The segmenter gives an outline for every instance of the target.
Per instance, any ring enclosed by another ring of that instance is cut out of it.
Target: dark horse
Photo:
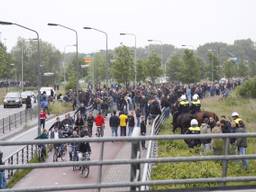
[[[175,120],[173,122],[173,132],[175,132],[177,128],[181,128],[181,134],[184,134],[190,126],[190,123],[192,119],[197,119],[200,126],[204,119],[206,117],[210,118],[211,117],[217,122],[219,119],[217,115],[215,113],[206,111],[201,111],[194,114],[188,113],[184,113],[177,116]]]

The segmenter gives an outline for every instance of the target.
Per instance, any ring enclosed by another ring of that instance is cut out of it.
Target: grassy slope
[[[220,177],[222,173],[222,167],[220,162],[212,162],[207,162],[176,163],[157,164],[153,170],[152,178],[156,180],[157,179],[184,179],[188,178],[209,177]],[[211,111],[216,113],[220,116],[221,115],[231,116],[230,115],[232,111],[236,111],[240,113],[242,117],[245,121],[249,131],[253,131],[256,124],[254,118],[256,115],[255,107],[256,109],[256,100],[252,99],[248,100],[232,96],[225,100],[220,100],[218,97],[205,99],[202,104],[204,110]],[[192,156],[199,155],[200,149],[189,150],[183,141],[170,141],[166,142],[159,142],[159,149],[158,153],[159,157],[163,157],[186,156]],[[239,176],[256,175],[255,161],[250,161],[250,168],[247,172],[241,168],[241,162],[229,162],[228,176]],[[171,119],[169,119],[161,129],[161,134],[171,134]],[[255,139],[249,139],[248,141],[249,145],[248,149],[248,153],[253,154],[255,153]],[[216,186],[216,183],[207,183],[209,184],[179,185],[178,187],[187,188],[187,187]],[[155,186],[154,189],[165,189],[177,187],[173,185]]]

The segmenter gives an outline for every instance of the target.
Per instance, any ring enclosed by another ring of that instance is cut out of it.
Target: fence
[[[35,187],[15,189],[18,192],[25,191],[23,192],[36,191],[59,191],[85,189],[96,189],[100,190],[106,188],[127,187],[131,187],[135,188],[144,186],[148,188],[153,185],[177,184],[200,183],[209,183],[213,182],[222,184],[226,182],[241,182],[256,181],[256,176],[250,176],[228,177],[227,176],[228,161],[232,160],[251,159],[256,159],[256,155],[251,154],[249,155],[228,155],[228,150],[225,150],[224,155],[201,156],[179,157],[153,158],[129,159],[103,160],[104,147],[104,143],[113,141],[126,142],[132,142],[130,143],[145,141],[175,140],[193,139],[222,138],[225,140],[225,149],[227,149],[229,138],[248,137],[246,138],[256,137],[256,133],[235,133],[233,134],[212,134],[190,135],[167,135],[155,136],[123,137],[119,137],[115,138],[111,137],[101,138],[74,138],[70,139],[48,140],[13,141],[0,141],[0,146],[27,145],[49,144],[66,143],[96,142],[100,144],[101,148],[99,156],[99,160],[68,162],[60,162],[38,163],[33,163],[14,165],[1,165],[0,170],[10,170],[32,168],[43,168],[66,167],[86,165],[93,166],[100,166],[101,169],[98,169],[98,180],[96,183],[49,186]],[[223,162],[222,177],[189,179],[176,179],[145,181],[138,180],[137,182],[132,181],[122,182],[101,182],[102,171],[102,166],[109,165],[133,165],[147,163],[170,163],[198,161],[215,161],[217,160]],[[1,191],[9,192],[14,190],[8,189],[0,190]]]
[[[7,117],[0,119],[0,135],[3,135],[13,130],[14,129],[21,128],[21,125],[27,123],[29,119],[30,120],[31,120],[36,117],[37,117],[37,108],[35,107],[28,110],[24,110],[17,113],[11,115]]]
[[[24,146],[19,149],[14,153],[10,155],[6,158],[3,160],[6,166],[7,165],[17,165],[26,164],[30,161],[32,160],[36,153],[38,148],[37,145],[28,145]],[[12,169],[14,170],[9,170],[5,172],[5,173],[7,180],[11,179],[11,178],[17,170],[18,169]]]

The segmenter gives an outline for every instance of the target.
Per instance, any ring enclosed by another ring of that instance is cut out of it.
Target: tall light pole
[[[105,68],[106,68],[105,73],[105,78],[108,85],[109,81],[108,83],[109,79],[109,64],[108,49],[108,34],[104,31],[94,28],[90,27],[83,27],[83,29],[92,30],[99,32],[104,34],[106,39],[106,50],[105,52],[106,56],[105,54],[106,59],[105,57],[106,61]]]
[[[148,42],[156,42],[160,43],[161,47],[160,51],[161,49],[160,53],[161,51],[161,66],[164,70],[164,74],[166,78],[166,62],[164,65],[163,58],[163,44],[161,40],[157,40],[149,39]]]
[[[66,76],[65,63],[65,58],[66,48],[74,46],[77,46],[75,45],[66,45],[65,47],[64,45],[63,57],[62,68],[63,66],[63,71],[64,85],[66,82]]]
[[[135,71],[134,80],[134,85],[136,88],[137,80],[137,65],[136,50],[136,35],[132,33],[120,33],[120,35],[129,35],[134,37],[135,48],[134,55],[134,73]]]
[[[0,24],[3,25],[14,25],[27,30],[31,31],[35,33],[37,37],[36,40],[37,38],[37,45],[38,59],[37,57],[38,61],[38,62],[36,66],[37,66],[37,73],[38,73],[37,77],[37,81],[38,87],[37,86],[38,96],[37,100],[38,100],[37,104],[38,112],[38,135],[42,134],[41,133],[40,118],[39,116],[40,112],[40,96],[41,78],[40,65],[41,61],[40,56],[40,46],[39,33],[35,30],[19,24],[10,22],[0,21]]]
[[[69,30],[75,32],[76,38],[76,62],[77,60],[76,65],[77,74],[76,77],[76,93],[77,97],[76,98],[78,104],[78,97],[79,81],[80,76],[79,73],[80,75],[79,70],[79,65],[78,50],[78,34],[76,30],[72,28],[59,24],[53,23],[48,23],[48,26],[58,26]]]

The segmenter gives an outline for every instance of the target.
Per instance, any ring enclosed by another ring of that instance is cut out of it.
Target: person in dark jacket
[[[28,95],[25,102],[26,104],[26,109],[30,109],[32,106],[31,97],[29,96]]]
[[[239,139],[239,136],[236,140],[235,144],[236,144],[239,155],[246,155],[247,142],[247,138],[245,137],[240,137]],[[241,121],[240,120],[237,128],[235,128],[235,132],[238,133],[246,133],[246,130],[245,125],[242,120]],[[246,169],[247,171],[248,167],[248,160],[246,159],[242,159],[242,163],[245,170]]]
[[[141,117],[141,121],[140,128],[141,136],[146,136],[146,122],[144,116]],[[145,140],[141,141],[141,143],[142,149],[146,150],[145,144]]]
[[[134,128],[135,126],[135,122],[134,113],[132,110],[131,112],[128,116],[128,136],[131,136]]]
[[[87,118],[87,124],[89,135],[90,138],[92,135],[92,130],[94,121],[94,117],[92,113],[93,112],[90,112]]]
[[[140,124],[141,112],[140,108],[137,108],[135,112],[136,115],[137,127],[140,127]]]
[[[112,136],[115,137],[113,136],[117,137],[118,135],[118,129],[120,122],[119,123],[119,118],[116,114],[116,111],[114,110],[109,120],[109,124],[111,128],[112,132]]]

